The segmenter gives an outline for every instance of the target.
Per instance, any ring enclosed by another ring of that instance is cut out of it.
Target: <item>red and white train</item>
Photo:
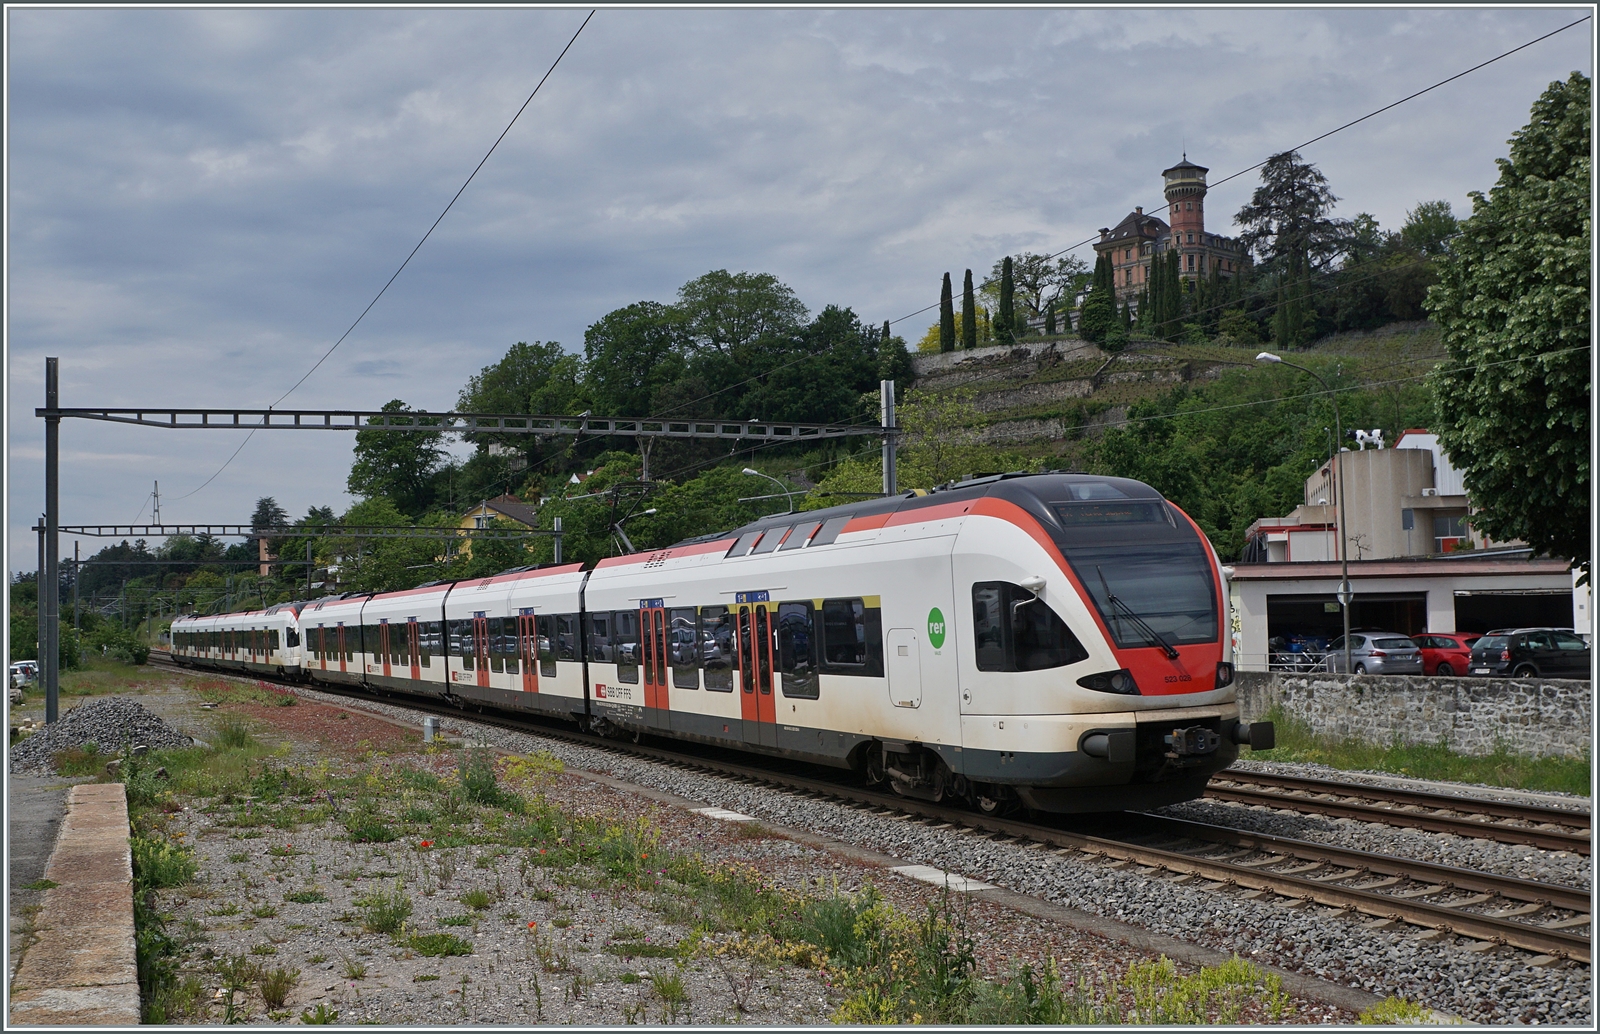
[[[1224,573],[1204,533],[1180,509],[1140,482],[1074,473],[985,477],[943,489],[764,519],[734,531],[584,565],[549,565],[397,592],[348,595],[246,613],[181,618],[173,623],[173,656],[179,664],[261,672],[556,716],[608,734],[665,736],[853,768],[903,794],[934,799],[965,796],[984,811],[1021,805],[1046,812],[1092,812],[1154,807],[1200,796],[1208,777],[1236,759],[1239,745],[1271,747],[1271,723],[1242,724],[1235,698]]]

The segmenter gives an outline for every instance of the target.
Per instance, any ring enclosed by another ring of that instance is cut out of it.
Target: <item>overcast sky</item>
[[[580,350],[585,327],[609,310],[642,299],[671,300],[683,282],[714,268],[772,272],[814,311],[835,302],[876,323],[936,302],[942,272],[984,271],[1005,252],[1059,250],[1162,200],[1160,172],[1186,151],[1217,179],[1582,16],[1570,7],[1499,10],[601,10],[431,239],[345,344],[283,406],[375,409],[396,396],[419,408],[449,410],[463,381],[518,340],[553,340]],[[583,19],[586,10],[23,10],[7,12],[8,561],[12,570],[35,568],[33,521],[42,508],[42,357],[60,356],[62,405],[266,406],[289,388],[356,318],[432,223]],[[243,440],[235,431],[166,431],[67,421],[62,432],[62,523],[133,522],[159,478],[166,521],[245,522],[258,496],[273,495],[295,516],[314,503],[343,509],[352,437],[340,432],[259,433],[221,476],[192,496]],[[1392,229],[1419,200],[1448,199],[1462,215],[1547,83],[1590,68],[1591,26],[1583,25],[1305,150],[1341,199],[1337,215],[1371,212]],[[1208,228],[1222,233],[1255,184],[1253,174],[1220,186],[1210,197]],[[923,314],[895,326],[912,341],[933,321]]]

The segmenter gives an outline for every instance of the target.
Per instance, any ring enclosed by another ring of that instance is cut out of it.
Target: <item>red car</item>
[[[1421,650],[1425,675],[1444,675],[1467,674],[1471,653],[1471,645],[1480,638],[1480,634],[1456,633],[1429,633],[1415,635],[1410,638]]]

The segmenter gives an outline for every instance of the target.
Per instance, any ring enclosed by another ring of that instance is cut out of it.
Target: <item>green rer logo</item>
[[[942,648],[946,637],[946,628],[944,616],[938,608],[934,608],[929,611],[927,628],[929,642],[936,649]]]

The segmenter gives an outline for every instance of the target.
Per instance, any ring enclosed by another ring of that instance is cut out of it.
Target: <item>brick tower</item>
[[[1203,272],[1204,262],[1196,262],[1196,256],[1201,255],[1205,248],[1203,202],[1207,191],[1206,178],[1207,168],[1188,162],[1185,154],[1182,162],[1162,172],[1165,183],[1164,194],[1169,203],[1169,219],[1172,235],[1172,247],[1180,252],[1180,268],[1184,274],[1193,276],[1198,266]]]

